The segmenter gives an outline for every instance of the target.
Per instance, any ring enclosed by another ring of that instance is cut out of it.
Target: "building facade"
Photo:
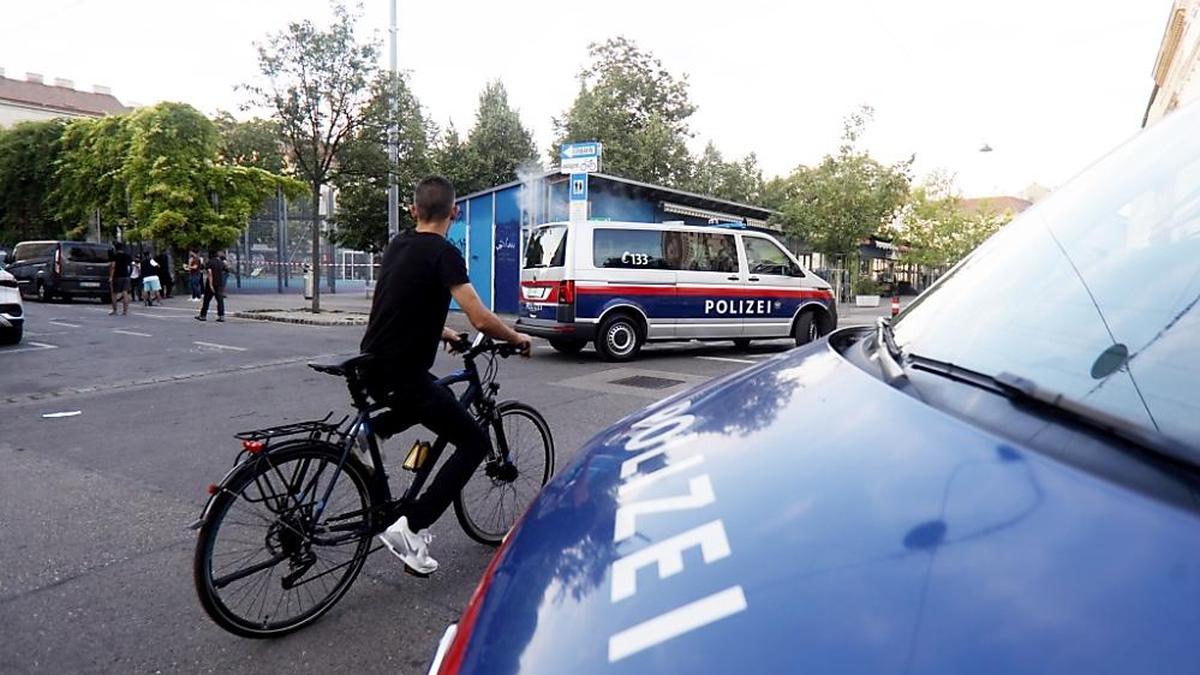
[[[1172,5],[1164,32],[1154,63],[1152,74],[1154,84],[1142,123],[1143,127],[1154,124],[1172,111],[1181,106],[1200,98],[1200,0],[1175,0]]]
[[[0,68],[0,128],[10,127],[18,122],[44,120],[56,118],[95,117],[126,112],[128,108],[117,99],[107,87],[95,86],[91,92],[74,89],[73,81],[57,78],[48,85],[41,74],[27,73],[24,80],[6,77],[4,70]]]

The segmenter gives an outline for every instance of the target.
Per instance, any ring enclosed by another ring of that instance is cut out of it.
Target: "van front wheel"
[[[601,324],[595,340],[596,349],[604,360],[614,362],[628,361],[632,359],[639,353],[643,340],[640,328],[632,318],[624,314],[618,314],[609,317]]]

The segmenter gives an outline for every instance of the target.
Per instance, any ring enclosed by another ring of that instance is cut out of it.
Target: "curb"
[[[267,321],[300,325],[327,326],[365,326],[368,321],[368,315],[356,313],[347,313],[332,311],[328,313],[328,318],[302,318],[290,316],[281,316],[274,314],[285,310],[247,310],[232,313],[234,317],[238,318],[262,321]]]

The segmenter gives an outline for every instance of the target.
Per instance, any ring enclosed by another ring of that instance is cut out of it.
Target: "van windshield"
[[[536,229],[532,234],[526,247],[524,269],[537,268],[560,267],[564,265],[567,227],[563,224]]]

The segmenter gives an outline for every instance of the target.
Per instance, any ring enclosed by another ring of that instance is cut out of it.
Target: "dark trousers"
[[[218,318],[223,318],[225,312],[224,303],[224,292],[215,292],[210,288],[206,287],[204,291],[202,303],[199,315],[201,318],[206,317],[211,300],[215,297],[216,301],[217,314]]]
[[[410,529],[414,532],[428,528],[446,511],[491,449],[490,438],[448,388],[436,384],[432,373],[421,377],[387,378],[383,376],[372,377],[371,396],[387,404],[390,410],[374,419],[373,431],[379,436],[387,437],[412,424],[421,424],[455,448],[426,489],[406,513]]]

